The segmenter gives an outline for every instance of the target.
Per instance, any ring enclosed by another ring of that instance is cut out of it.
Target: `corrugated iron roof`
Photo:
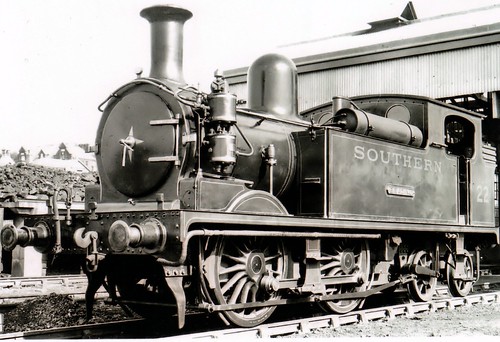
[[[500,41],[500,4],[462,12],[449,14],[423,19],[408,20],[405,24],[392,29],[364,34],[367,30],[317,39],[312,41],[302,42],[279,47],[279,52],[293,59],[301,73],[343,66],[347,63],[350,65],[370,62],[374,61],[374,53],[378,60],[433,52],[459,48],[466,46],[475,46]],[[229,84],[246,82],[247,67],[225,71]]]
[[[422,19],[408,20],[402,25],[391,29],[370,33],[370,30],[350,33],[317,39],[313,41],[301,42],[280,47],[279,48],[281,52],[291,58],[296,58],[355,48],[366,47],[389,42],[400,41],[423,36],[448,33],[459,30],[470,29],[482,26],[492,25],[500,22],[500,4],[462,12]]]

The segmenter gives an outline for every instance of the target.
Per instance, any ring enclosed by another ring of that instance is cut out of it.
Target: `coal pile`
[[[52,294],[38,297],[24,302],[19,305],[14,309],[8,312],[4,316],[4,333],[19,332],[74,326],[87,323],[85,320],[85,306],[81,303],[77,302],[67,295],[61,295],[53,293]],[[94,317],[89,323],[98,323],[121,320],[128,318],[120,307],[116,306],[112,306],[102,303],[94,303]]]
[[[48,195],[53,193],[54,188],[72,188],[72,201],[83,201],[85,194],[85,186],[99,183],[97,173],[75,173],[59,169],[54,169],[32,165],[20,165],[9,165],[0,167],[0,202],[9,201],[15,201],[20,198],[29,199],[48,199]],[[65,200],[65,194],[61,194],[59,200]]]
[[[47,296],[43,296],[30,300],[24,302],[11,311],[4,315],[4,332],[21,332],[59,327],[69,326],[77,324],[79,318],[84,317],[85,312],[80,312],[79,305],[68,296],[52,294]]]

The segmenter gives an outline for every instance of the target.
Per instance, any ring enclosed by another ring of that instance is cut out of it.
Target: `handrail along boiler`
[[[297,70],[292,60],[277,54],[267,54],[256,60],[248,71],[248,103],[246,109],[229,90],[220,71],[208,94],[186,84],[183,74],[183,25],[193,15],[185,9],[169,6],[157,6],[144,9],[140,14],[150,22],[152,54],[150,76],[139,77],[115,90],[99,108],[104,108],[94,144],[101,184],[86,188],[85,214],[71,214],[67,217],[41,216],[27,219],[24,226],[5,226],[1,235],[4,248],[32,245],[55,254],[84,253],[90,271],[100,272],[106,265],[106,274],[119,291],[119,301],[143,315],[162,315],[176,318],[180,328],[184,325],[186,308],[216,312],[226,323],[249,328],[265,321],[278,305],[317,301],[324,310],[343,314],[359,307],[368,296],[404,284],[414,300],[427,301],[432,297],[438,281],[445,281],[454,296],[467,296],[479,274],[480,246],[498,243],[499,232],[495,222],[496,149],[483,141],[481,115],[426,98],[407,95],[382,95],[347,98],[332,96],[332,102],[297,113]]]

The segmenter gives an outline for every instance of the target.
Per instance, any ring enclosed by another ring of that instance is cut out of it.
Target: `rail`
[[[25,277],[12,277],[0,278],[0,306],[6,306],[17,304],[25,300],[39,296],[49,294],[55,292],[59,294],[66,294],[71,296],[75,299],[79,299],[83,298],[87,285],[87,277],[83,275],[66,275],[62,276]],[[101,287],[97,296],[99,298],[106,296],[106,291]]]
[[[438,310],[452,310],[460,306],[465,306],[477,304],[483,304],[500,303],[500,291],[488,293],[476,294],[461,298],[456,297],[450,298],[436,299],[430,302],[400,304],[387,307],[369,309],[357,311],[341,315],[332,314],[319,317],[314,317],[304,318],[282,322],[271,323],[248,329],[242,328],[229,329],[169,337],[162,339],[164,341],[182,338],[182,339],[199,340],[222,338],[268,338],[297,333],[306,333],[316,329],[333,327],[334,328],[350,324],[363,323],[386,318],[395,318],[399,316],[412,316],[418,313],[429,312],[434,312]]]
[[[247,329],[241,328],[236,328],[187,334],[173,333],[171,329],[166,329],[165,322],[159,326],[155,326],[158,322],[136,319],[95,324],[87,324],[83,325],[22,332],[0,334],[0,340],[27,339],[36,339],[99,338],[133,338],[160,337],[164,340],[179,339],[201,340],[219,338],[269,338],[298,333],[307,333],[316,329],[327,328],[335,328],[352,324],[363,323],[385,319],[392,319],[402,316],[412,317],[417,314],[442,310],[453,310],[458,307],[480,304],[500,304],[500,291],[475,294],[463,298],[457,297],[450,297],[445,287],[439,287],[434,298],[431,302],[417,303],[406,303],[374,308],[370,308],[341,315],[332,314],[318,317],[309,317],[270,323]]]
[[[87,324],[76,326],[62,327],[40,330],[36,330],[24,332],[5,333],[0,335],[0,340],[10,340],[41,339],[64,339],[89,338],[122,337],[139,336],[143,330],[144,323],[145,319],[132,319],[130,320],[118,321],[102,323]]]

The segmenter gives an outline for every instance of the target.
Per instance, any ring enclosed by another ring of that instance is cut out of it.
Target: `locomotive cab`
[[[328,104],[301,113],[307,118],[332,129],[316,131],[317,138],[313,140],[305,133],[295,134],[300,146],[299,179],[301,198],[298,211],[302,215],[315,215],[325,217],[364,220],[437,223],[450,225],[463,224],[489,226],[494,225],[493,205],[494,165],[491,158],[493,151],[481,142],[481,115],[469,112],[421,97],[397,95],[378,96],[358,97],[339,105],[338,97]],[[345,116],[346,110],[360,113],[353,119]],[[385,129],[378,129],[383,124]]]

